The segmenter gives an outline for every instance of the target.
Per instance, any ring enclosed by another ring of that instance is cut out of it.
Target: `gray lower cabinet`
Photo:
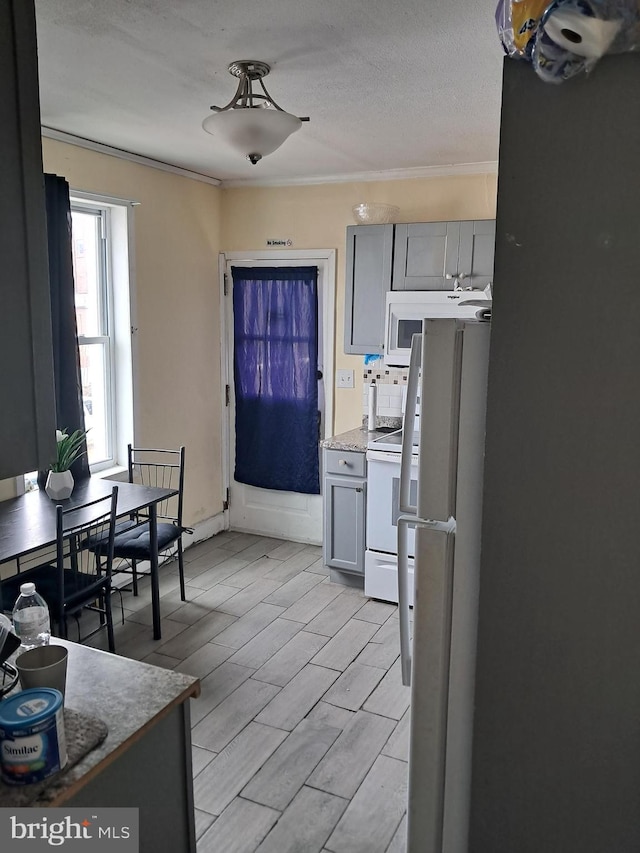
[[[383,354],[385,295],[391,288],[394,224],[384,225],[352,226],[347,228],[346,262],[345,335],[344,352],[354,354]]]
[[[366,458],[364,453],[347,452],[336,450],[324,450],[324,483],[323,502],[324,518],[323,559],[327,566],[346,572],[364,575],[365,536],[366,528]]]
[[[156,853],[161,850],[176,853],[196,853],[195,820],[193,797],[189,699],[145,727],[113,760],[85,783],[63,804],[67,807],[89,809],[93,807],[110,808],[135,807],[139,813],[139,853]]]
[[[392,290],[452,290],[456,286],[483,289],[492,281],[495,234],[495,220],[478,220],[474,221],[464,221],[400,224],[395,226],[394,254]]]
[[[0,185],[0,256],[2,260],[0,330],[0,362],[3,366],[0,384],[0,480],[47,467],[55,453],[55,407],[44,186],[41,145],[34,0],[0,0]]]

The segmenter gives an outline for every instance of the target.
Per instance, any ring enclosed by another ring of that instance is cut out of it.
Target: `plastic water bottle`
[[[45,601],[36,591],[34,583],[29,582],[21,584],[20,593],[13,608],[12,615],[14,629],[21,642],[20,653],[39,646],[48,645],[51,636],[49,610]]]

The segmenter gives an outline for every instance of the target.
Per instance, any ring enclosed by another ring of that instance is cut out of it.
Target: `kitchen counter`
[[[196,698],[200,692],[199,680],[193,677],[55,638],[54,643],[69,649],[65,707],[103,720],[109,728],[107,738],[69,770],[53,775],[32,806],[81,806],[92,807],[127,806],[140,808],[140,850],[195,851],[190,732],[189,697]],[[0,806],[9,806],[14,789],[0,784]]]
[[[382,422],[379,429],[370,432],[364,425],[358,428],[353,429],[332,437],[324,439],[320,442],[320,446],[325,449],[359,452],[366,452],[368,442],[392,431],[397,429],[401,429],[402,423],[400,418],[392,418],[381,418],[377,419]]]

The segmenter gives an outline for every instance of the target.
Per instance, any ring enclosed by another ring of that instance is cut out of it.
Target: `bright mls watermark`
[[[139,810],[135,808],[101,808],[97,809],[65,808],[24,808],[20,809],[0,808],[0,850],[34,852],[58,849],[81,852],[102,851],[116,853],[139,853]]]

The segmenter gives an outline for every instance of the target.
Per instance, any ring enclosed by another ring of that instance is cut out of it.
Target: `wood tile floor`
[[[125,593],[126,622],[116,628],[117,653],[198,676],[202,686],[201,698],[192,702],[193,773],[199,853],[405,853],[409,691],[400,681],[397,607],[367,599],[361,591],[331,583],[318,547],[227,531],[186,551],[187,604],[180,601],[176,568],[171,564],[161,568],[162,641],[152,641],[149,581],[143,580],[139,597]]]

